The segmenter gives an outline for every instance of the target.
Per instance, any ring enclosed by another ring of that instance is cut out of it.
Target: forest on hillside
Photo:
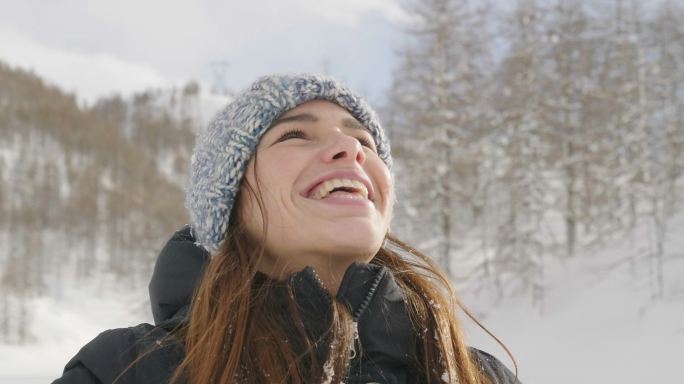
[[[669,257],[678,257],[676,251],[664,249],[668,217],[684,208],[684,10],[680,1],[643,2],[623,0],[587,1],[550,1],[518,0],[511,12],[497,14],[477,2],[432,0],[415,3],[410,9],[417,21],[407,31],[407,43],[400,52],[401,62],[395,73],[384,123],[389,127],[398,169],[399,201],[394,228],[440,262],[454,280],[470,287],[494,288],[500,295],[527,293],[536,305],[543,305],[546,284],[544,269],[549,260],[571,258],[583,250],[599,249],[607,240],[629,236],[639,222],[652,228],[648,249],[625,256],[624,262],[636,266],[639,260],[647,260],[652,298],[664,298],[663,271]]]
[[[392,231],[439,262],[457,284],[470,289],[493,289],[501,295],[528,295],[534,304],[541,307],[548,284],[543,271],[549,260],[575,257],[584,249],[599,249],[611,239],[628,238],[638,223],[652,227],[649,249],[624,256],[626,264],[648,267],[652,300],[664,299],[663,271],[670,259],[682,256],[664,247],[668,217],[684,209],[684,10],[679,2],[665,0],[646,4],[632,0],[572,1],[519,0],[510,12],[494,11],[478,2],[462,0],[428,0],[405,5],[413,17],[398,53],[400,61],[380,114],[393,146],[398,197]],[[196,133],[205,119],[202,91],[194,81],[179,89],[144,91],[130,98],[110,96],[90,105],[79,105],[77,97],[50,85],[28,71],[0,63],[0,343],[30,343],[31,298],[59,294],[61,287],[112,273],[126,286],[146,285],[154,261],[165,240],[188,219],[183,204],[183,189]]]
[[[30,337],[26,333],[32,297],[59,294],[62,284],[78,285],[85,279],[97,279],[101,273],[113,273],[125,284],[142,284],[150,273],[156,254],[167,237],[188,220],[183,205],[183,184],[192,148],[197,121],[198,86],[193,83],[181,90],[144,92],[127,101],[117,96],[104,99],[89,107],[78,106],[75,97],[45,83],[34,74],[0,64],[0,180],[0,236],[3,246],[0,252],[0,340],[24,342]]]

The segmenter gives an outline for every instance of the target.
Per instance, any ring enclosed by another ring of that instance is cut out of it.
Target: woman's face
[[[258,147],[256,165],[254,159],[250,160],[245,177],[262,197],[267,221],[267,236],[263,239],[263,222],[255,197],[244,192],[239,209],[249,234],[261,241],[265,241],[266,259],[259,269],[277,274],[289,273],[312,265],[317,271],[341,267],[343,271],[354,260],[369,262],[381,246],[388,229],[392,210],[393,188],[389,170],[377,154],[372,136],[348,111],[334,103],[316,100],[302,104],[280,116],[262,138]]]

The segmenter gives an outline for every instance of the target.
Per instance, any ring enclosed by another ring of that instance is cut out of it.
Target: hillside
[[[48,84],[30,72],[0,64],[0,239],[4,246],[0,248],[0,343],[19,344],[35,342],[36,336],[28,325],[35,318],[34,301],[46,297],[59,297],[73,285],[88,284],[93,277],[109,273],[117,284],[139,286],[148,275],[158,248],[168,235],[187,221],[182,190],[196,130],[207,119],[208,109],[217,107],[216,98],[203,96],[196,84],[192,83],[180,90],[154,90],[141,93],[128,100],[115,96],[101,100],[90,107],[78,106],[75,97]]]
[[[465,302],[511,348],[517,358],[523,383],[609,383],[678,382],[676,367],[684,338],[684,256],[684,227],[681,146],[682,125],[672,124],[672,135],[658,138],[670,155],[665,163],[654,162],[625,179],[624,173],[598,167],[595,156],[582,157],[586,172],[599,172],[577,184],[577,189],[563,190],[558,169],[538,170],[539,160],[531,156],[521,165],[517,146],[503,131],[491,136],[503,143],[482,142],[481,160],[465,156],[469,166],[507,166],[506,173],[485,172],[466,210],[451,209],[429,199],[433,212],[407,202],[408,193],[429,195],[439,187],[417,181],[407,161],[415,161],[439,170],[442,164],[429,163],[412,151],[416,145],[398,140],[395,151],[399,198],[392,230],[434,257],[445,243],[438,230],[439,212],[455,213],[441,222],[454,222],[449,233],[453,247],[445,249],[454,282]],[[195,133],[226,99],[205,94],[193,82],[181,89],[151,90],[126,98],[111,96],[89,106],[78,105],[76,97],[51,86],[32,73],[0,65],[0,307],[0,383],[44,383],[59,375],[65,363],[80,347],[103,330],[151,321],[146,289],[154,259],[169,235],[187,221],[182,192]],[[580,187],[588,194],[580,195],[586,215],[571,227],[577,242],[568,247],[564,198]],[[505,354],[480,331],[464,320],[472,342],[507,362]],[[595,151],[602,154],[622,153],[635,147],[630,144]],[[629,162],[646,165],[648,158],[631,156]],[[525,140],[531,136],[524,130],[514,134]],[[450,176],[455,186],[465,179]],[[577,138],[591,140],[579,132]]]
[[[484,293],[465,292],[463,299],[480,315],[486,326],[504,341],[516,357],[523,383],[530,384],[618,383],[622,384],[661,383],[676,383],[681,381],[679,370],[684,342],[684,253],[684,215],[680,214],[668,221],[670,229],[665,244],[668,256],[665,274],[665,293],[663,299],[653,298],[652,274],[654,269],[649,260],[638,256],[651,251],[653,230],[649,225],[642,225],[629,237],[612,241],[602,250],[584,253],[567,262],[553,261],[548,264],[545,280],[547,287],[544,311],[532,306],[528,297],[508,298],[502,301]],[[466,320],[472,344],[491,352],[511,367],[510,358],[482,331]],[[634,264],[627,262],[632,257]]]
[[[680,279],[684,274],[684,258],[674,252],[669,264],[665,299],[653,301],[644,285],[648,284],[648,277],[627,265],[621,262],[626,254],[642,251],[648,246],[648,226],[641,226],[634,237],[610,243],[610,251],[583,254],[565,263],[555,263],[549,266],[547,305],[542,313],[524,296],[500,301],[489,295],[465,290],[462,295],[464,300],[480,317],[487,326],[511,348],[518,362],[521,378],[525,384],[619,383],[623,384],[678,383],[678,364],[684,339],[684,287]],[[61,297],[47,297],[33,302],[36,317],[30,326],[39,342],[26,346],[0,346],[0,355],[10,357],[0,361],[0,383],[14,384],[43,383],[59,376],[66,361],[88,341],[105,329],[123,327],[152,321],[144,287],[121,292],[112,288],[117,286],[115,276],[105,276],[84,286],[67,285]],[[470,322],[464,319],[470,343],[491,353],[511,367],[510,359],[492,340]],[[684,248],[684,214],[669,220],[673,230],[666,243],[667,249],[678,250]],[[102,292],[96,299],[90,292]]]

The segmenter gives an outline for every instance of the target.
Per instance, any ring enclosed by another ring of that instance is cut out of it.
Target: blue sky
[[[132,0],[106,1],[62,0],[47,1],[31,0],[16,1],[0,0],[0,60],[15,66],[32,69],[44,78],[68,91],[76,92],[82,100],[91,101],[100,96],[116,92],[127,94],[150,87],[164,87],[183,84],[192,79],[198,80],[207,88],[215,81],[211,63],[228,62],[225,81],[229,88],[240,89],[262,74],[281,71],[324,71],[343,80],[373,101],[380,101],[389,85],[395,60],[395,50],[400,47],[403,36],[401,29],[408,17],[395,0],[262,0],[248,1]]]

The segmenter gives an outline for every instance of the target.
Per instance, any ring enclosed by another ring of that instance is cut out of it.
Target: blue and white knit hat
[[[344,108],[368,129],[374,140],[380,157],[390,169],[392,165],[389,142],[376,114],[367,102],[335,79],[315,74],[281,74],[261,77],[226,106],[197,138],[191,162],[190,179],[186,196],[186,206],[189,211],[193,231],[198,242],[211,253],[218,250],[225,236],[232,207],[239,190],[246,167],[262,136],[281,114],[303,103],[313,100],[325,100],[333,102]]]

